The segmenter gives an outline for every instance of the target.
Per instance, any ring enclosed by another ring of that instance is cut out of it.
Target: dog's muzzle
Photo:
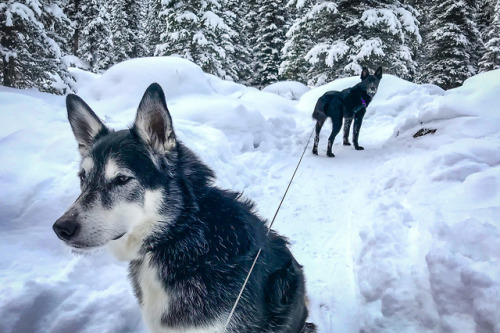
[[[71,213],[67,212],[54,223],[53,229],[57,236],[62,240],[68,242],[77,235],[80,230],[80,226],[77,222],[77,213]]]
[[[371,88],[373,89],[368,89],[367,92],[369,96],[373,98],[374,94],[375,95],[377,91],[377,89],[375,89]]]

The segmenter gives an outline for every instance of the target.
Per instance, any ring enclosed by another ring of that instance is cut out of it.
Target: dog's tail
[[[302,330],[301,333],[315,333],[317,332],[317,328],[316,325],[308,322],[306,322],[305,325]]]
[[[321,124],[326,120],[327,116],[325,112],[325,108],[327,100],[324,96],[323,96],[318,99],[318,100],[314,109],[312,116],[313,119],[317,120]]]

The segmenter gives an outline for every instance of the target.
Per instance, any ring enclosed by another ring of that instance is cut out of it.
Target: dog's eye
[[[129,182],[132,178],[124,175],[120,175],[116,177],[115,176],[114,183],[117,185],[123,185]]]
[[[78,175],[80,179],[81,182],[83,183],[85,181],[86,177],[85,171],[83,170],[81,171],[80,171]]]

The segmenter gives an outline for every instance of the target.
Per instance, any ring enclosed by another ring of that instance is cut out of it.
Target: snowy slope
[[[309,148],[273,228],[290,238],[293,252],[306,271],[312,319],[326,332],[500,332],[500,108],[496,102],[500,88],[500,70],[476,76],[466,81],[463,87],[446,92],[433,85],[416,85],[389,75],[384,76],[377,95],[369,108],[361,131],[360,142],[367,150],[360,151],[334,144],[335,159],[325,157],[329,125],[324,126],[320,143],[320,156],[313,156]],[[51,226],[78,195],[78,153],[66,116],[63,97],[0,87],[0,293],[0,332],[146,332],[126,275],[126,265],[115,261],[104,250],[88,256],[75,256],[53,234]],[[341,79],[307,92],[296,102],[273,94],[288,90],[282,86],[270,93],[224,81],[204,73],[192,63],[178,58],[145,58],[117,64],[100,77],[77,69],[78,92],[111,127],[124,128],[132,122],[140,97],[150,82],[158,82],[164,88],[179,138],[198,153],[217,173],[219,186],[242,191],[256,202],[261,215],[271,219],[314,124],[309,116],[318,97],[327,90],[345,88],[358,82],[358,78]],[[437,129],[436,133],[414,138],[414,134],[422,128]],[[290,82],[290,92],[298,85]]]

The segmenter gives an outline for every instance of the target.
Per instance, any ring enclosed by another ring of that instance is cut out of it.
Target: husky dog
[[[68,118],[81,154],[80,172],[81,194],[63,216],[54,223],[53,228],[58,237],[71,247],[78,249],[89,249],[107,245],[118,259],[129,261],[129,274],[147,326],[153,332],[223,332],[225,322],[260,247],[262,251],[226,332],[315,332],[315,325],[306,322],[305,283],[302,268],[296,261],[287,246],[287,241],[273,231],[267,232],[266,223],[255,214],[253,203],[240,198],[240,194],[220,189],[213,185],[214,173],[177,139],[162,89],[156,82],[148,87],[140,103],[134,123],[131,129],[116,131],[107,128],[85,102],[76,95],[67,95]]]
[[[335,138],[342,126],[342,118],[344,118],[344,129],[343,144],[347,146],[351,145],[348,139],[351,124],[354,118],[353,135],[353,143],[356,150],[363,150],[364,148],[358,145],[358,140],[361,124],[367,108],[377,91],[379,83],[382,77],[382,69],[380,66],[372,76],[366,67],[363,67],[361,75],[361,82],[350,88],[345,89],[341,92],[335,91],[329,91],[319,98],[315,107],[312,117],[317,121],[316,126],[316,134],[312,151],[316,156],[318,152],[319,134],[326,119],[330,117],[332,121],[332,131],[328,140],[327,152],[327,156],[332,157],[336,156],[332,152],[332,146]]]

